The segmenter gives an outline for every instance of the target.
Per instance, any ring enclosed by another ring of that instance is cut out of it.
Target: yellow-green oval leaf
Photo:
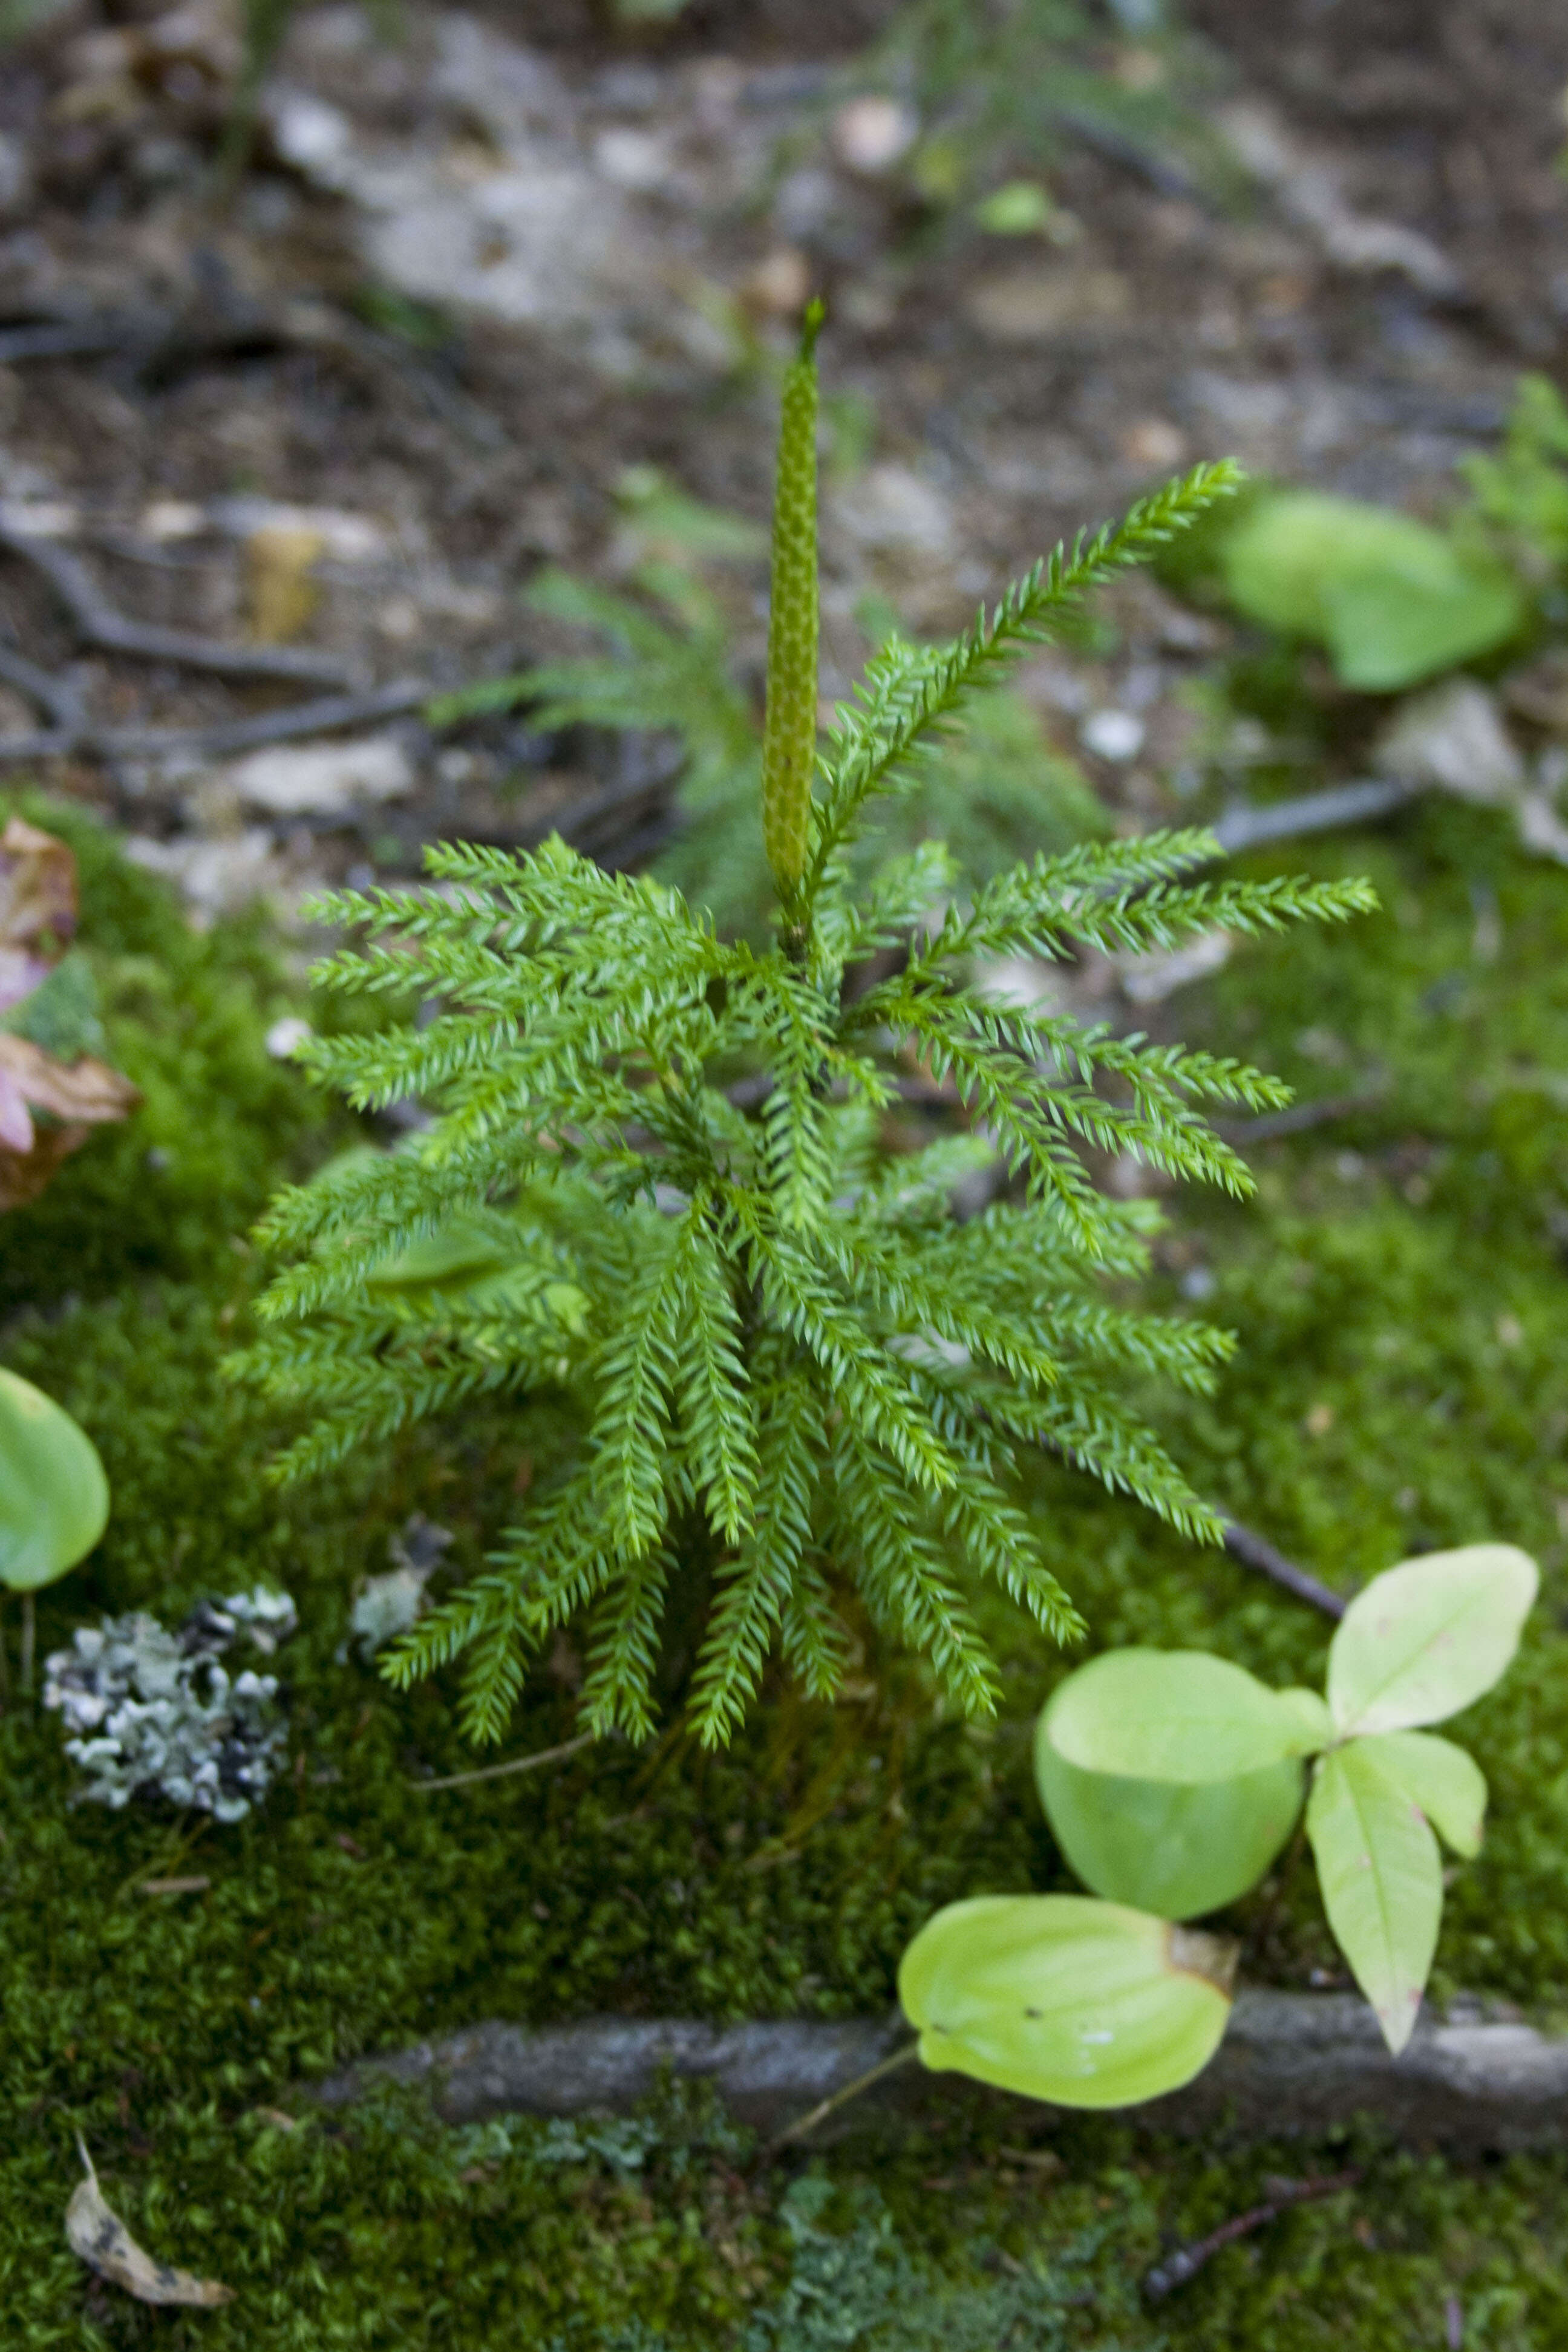
[[[1472,1858],[1481,1848],[1488,1796],[1487,1783],[1481,1770],[1466,1750],[1436,1734],[1404,1731],[1372,1736],[1362,1744],[1377,1764],[1417,1805],[1446,1843],[1461,1855]]]
[[[1534,1561],[1520,1549],[1503,1544],[1479,1544],[1405,1561],[1375,1578],[1351,1603],[1331,1643],[1327,1687],[1330,1710],[1341,1737],[1411,1728],[1444,1720],[1475,1701],[1499,1679],[1511,1660],[1540,1580]]]
[[[1052,1748],[1047,1709],[1035,1737],[1035,1781],[1055,1839],[1081,1883],[1111,1903],[1127,1903],[1167,1919],[1198,1919],[1245,1895],[1275,1859],[1302,1810],[1302,1764],[1297,1756],[1227,1780],[1183,1785],[1179,1780],[1128,1780],[1118,1774],[1085,1770]]]
[[[1048,1703],[1049,1738],[1058,1753],[1081,1769],[1131,1779],[1190,1784],[1234,1780],[1321,1745],[1293,1696],[1285,1702],[1242,1668],[1209,1653],[1127,1648],[1103,1654],[1068,1677]]]
[[[80,1559],[98,1542],[109,1517],[109,1487],[99,1454],[83,1430],[52,1399],[16,1374],[0,1370],[0,1583],[13,1591],[29,1591],[49,1583]]]
[[[1174,1921],[1199,1917],[1232,1903],[1257,1883],[1286,1843],[1301,1809],[1304,1767],[1291,1758],[1229,1780],[1187,1785],[1086,1772],[1058,1754],[1048,1736],[1048,1710],[1041,1718],[1036,1743],[1036,1780],[1054,1836],[1074,1874],[1097,1895]]]
[[[1214,2055],[1228,2019],[1236,1947],[1134,1910],[1078,1895],[981,1897],[955,1904],[936,1914],[907,1948],[899,1973],[899,1992],[906,2014],[920,2034],[920,2057],[932,2071],[958,2071],[986,2084],[1053,2104],[1083,2108],[1116,2107],[1153,2098],[1191,2080]]]
[[[1435,1951],[1443,1899],[1437,1843],[1421,1809],[1399,1784],[1378,1766],[1373,1741],[1354,1741],[1319,1760],[1306,1818],[1329,1924],[1362,1990],[1374,2010],[1388,2047],[1396,2056],[1411,2036]]]

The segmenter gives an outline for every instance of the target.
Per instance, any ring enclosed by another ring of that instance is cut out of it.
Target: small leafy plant
[[[1309,1758],[1313,1761],[1305,1817],[1329,1923],[1394,2053],[1409,2040],[1436,1949],[1444,1887],[1436,1837],[1467,1857],[1479,1851],[1487,1797],[1484,1777],[1465,1749],[1426,1728],[1464,1709],[1499,1680],[1511,1660],[1539,1583],[1534,1562],[1511,1546],[1485,1544],[1414,1559],[1378,1575],[1350,1604],[1330,1646],[1326,1698],[1306,1689],[1270,1690],[1238,1666],[1204,1653],[1128,1649],[1103,1654],[1066,1679],[1040,1717],[1035,1753],[1041,1797],[1061,1849],[1078,1875],[1100,1895],[1182,1920],[1221,1907],[1256,1883],[1282,1847],[1300,1814]]]
[[[1239,1064],[999,1004],[973,979],[985,958],[1163,948],[1215,926],[1254,935],[1305,916],[1339,920],[1373,903],[1361,883],[1184,883],[1216,850],[1200,832],[1084,846],[1015,867],[965,896],[942,845],[928,841],[856,887],[850,856],[879,803],[916,784],[930,750],[1087,589],[1149,554],[1232,488],[1233,468],[1202,466],[1092,538],[1040,563],[949,646],[886,646],[818,754],[815,310],[784,389],[773,541],[761,826],[778,904],[776,945],[722,940],[706,914],[653,878],[605,874],[554,840],[527,857],[454,846],[428,853],[431,890],[333,894],[316,913],[368,935],[319,968],[328,987],[432,1013],[378,1034],[310,1040],[301,1056],[361,1107],[418,1097],[435,1115],[395,1152],[368,1155],[277,1200],[262,1234],[297,1257],[259,1302],[264,1333],[239,1367],[271,1394],[319,1415],[279,1465],[296,1477],[426,1416],[486,1399],[565,1398],[581,1435],[535,1482],[481,1575],[413,1625],[386,1662],[400,1685],[463,1653],[470,1731],[499,1735],[535,1649],[566,1619],[590,1613],[585,1725],[644,1736],[654,1722],[666,1596],[712,1595],[687,1697],[701,1741],[722,1743],[743,1717],[775,1645],[809,1694],[830,1696],[866,1637],[912,1644],[960,1708],[990,1711],[997,1680],[969,1594],[988,1578],[1058,1638],[1080,1622],[1047,1564],[1016,1490],[1022,1458],[1046,1446],[1202,1539],[1217,1522],[1119,1391],[1153,1373],[1204,1391],[1231,1346],[1226,1334],[1112,1303],[1100,1284],[1144,1266],[1148,1214],[1095,1190],[1082,1145],[1245,1192],[1247,1173],[1196,1106],[1280,1102],[1285,1089]],[[910,1071],[950,1083],[974,1126],[901,1158],[881,1150],[879,1122]],[[964,1223],[952,1213],[959,1177],[1000,1160],[1016,1192]]]

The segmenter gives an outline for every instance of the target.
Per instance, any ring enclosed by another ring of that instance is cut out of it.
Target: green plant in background
[[[1535,1563],[1510,1545],[1479,1545],[1411,1559],[1374,1578],[1351,1603],[1330,1645],[1326,1700],[1308,1690],[1272,1691],[1238,1667],[1203,1653],[1127,1649],[1106,1654],[1067,1678],[1039,1718],[1036,1769],[1046,1812],[1068,1863],[1097,1893],[1182,1920],[1221,1906],[1253,1885],[1284,1844],[1301,1806],[1305,1759],[1315,1758],[1305,1818],[1330,1926],[1395,2053],[1410,2037],[1436,1948],[1444,1889],[1436,1835],[1464,1856],[1479,1851],[1487,1792],[1482,1774],[1464,1749],[1424,1728],[1455,1715],[1488,1691],[1508,1668],[1539,1585]]]
[[[1006,235],[1032,227],[1053,233],[1049,198],[1043,218],[1005,173],[1005,165],[1047,163],[1074,137],[1160,160],[1171,179],[1214,175],[1220,161],[1193,100],[1199,78],[1195,52],[1177,32],[1163,0],[1124,0],[1110,10],[1118,30],[1133,44],[1107,69],[1105,26],[1079,0],[1005,0],[1005,5],[976,8],[970,0],[908,0],[855,71],[860,83],[894,89],[913,104],[922,129],[905,166],[926,199],[942,207],[981,196],[981,226]],[[985,218],[984,205],[1005,194],[1000,215]],[[980,193],[1001,167],[1004,174],[988,199]]]
[[[606,875],[554,841],[529,857],[447,846],[428,854],[438,891],[333,894],[317,911],[370,937],[326,961],[318,978],[337,991],[440,1006],[424,1025],[306,1045],[301,1057],[362,1105],[418,1097],[437,1115],[401,1149],[278,1199],[262,1232],[298,1258],[259,1302],[266,1330],[238,1368],[274,1396],[321,1416],[283,1459],[284,1476],[325,1466],[362,1442],[479,1396],[564,1391],[581,1414],[581,1444],[536,1483],[482,1576],[411,1630],[387,1664],[399,1683],[467,1653],[467,1722],[481,1737],[500,1733],[535,1646],[565,1619],[590,1612],[591,1664],[580,1700],[590,1728],[649,1729],[666,1599],[673,1580],[707,1579],[713,1597],[689,1695],[700,1738],[721,1742],[743,1716],[774,1644],[810,1693],[837,1689],[859,1629],[917,1648],[963,1709],[990,1710],[996,1679],[965,1585],[990,1578],[1057,1637],[1079,1625],[1012,1491],[1020,1454],[1047,1445],[1198,1538],[1218,1526],[1119,1389],[1154,1373],[1201,1391],[1228,1349],[1225,1334],[1111,1304],[1099,1285],[1143,1266],[1147,1216],[1095,1191],[1078,1152],[1081,1143],[1244,1192],[1246,1171],[1194,1106],[1279,1101],[1282,1090],[1246,1066],[996,1004],[972,980],[975,963],[1002,954],[1154,949],[1218,925],[1254,934],[1303,916],[1339,920],[1370,905],[1364,885],[1182,885],[1215,850],[1203,834],[1090,846],[1014,868],[963,898],[942,847],[927,843],[856,891],[847,862],[870,803],[914,778],[927,746],[1087,589],[1142,558],[1231,488],[1232,468],[1205,466],[1031,572],[950,647],[888,647],[835,726],[816,790],[801,713],[816,713],[814,449],[805,389],[785,404],[774,611],[792,634],[772,673],[787,727],[768,803],[783,944],[728,944],[674,891],[649,878]],[[889,1160],[877,1140],[902,1058],[946,1079],[985,1129]],[[385,1268],[461,1217],[508,1270],[504,1298],[445,1272],[385,1296]],[[1001,1156],[1022,1193],[963,1223],[950,1211],[957,1178]]]
[[[1222,562],[1226,588],[1237,611],[1274,630],[1324,646],[1342,684],[1369,692],[1395,692],[1496,647],[1520,633],[1526,619],[1526,603],[1511,573],[1484,549],[1466,548],[1447,534],[1397,511],[1312,490],[1280,490],[1254,500],[1224,541]]]
[[[1342,684],[1370,694],[1401,692],[1455,667],[1497,654],[1545,624],[1561,625],[1563,575],[1568,564],[1568,408],[1549,378],[1529,374],[1521,380],[1500,451],[1466,457],[1458,467],[1470,495],[1440,526],[1373,504],[1300,488],[1263,488],[1209,533],[1197,565],[1215,564],[1215,583],[1237,612],[1285,637],[1323,647]]]
[[[1500,453],[1478,452],[1459,461],[1458,471],[1469,488],[1477,518],[1496,539],[1500,550],[1535,588],[1560,581],[1568,564],[1568,407],[1555,384],[1543,374],[1530,373],[1521,379]]]
[[[109,1490],[101,1461],[89,1436],[63,1409],[36,1386],[9,1370],[0,1369],[0,1587],[22,1594],[21,1685],[30,1688],[34,1649],[34,1593],[74,1568],[100,1541],[109,1517]],[[5,1646],[0,1635],[0,1691],[5,1684]]]

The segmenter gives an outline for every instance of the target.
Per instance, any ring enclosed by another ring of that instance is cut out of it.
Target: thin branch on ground
[[[552,1762],[563,1759],[595,1743],[598,1734],[585,1733],[569,1741],[526,1757],[460,1773],[430,1780],[410,1780],[407,1785],[425,1792],[441,1790],[530,1772]]]
[[[1224,1140],[1240,1149],[1296,1135],[1353,1115],[1375,1103],[1385,1091],[1384,1084],[1377,1083],[1351,1093],[1297,1103],[1281,1109],[1247,1119],[1215,1119],[1212,1123]]]
[[[230,644],[194,633],[136,623],[103,598],[83,562],[59,544],[0,518],[0,547],[29,564],[47,580],[68,612],[82,643],[95,649],[225,675],[340,686],[350,683],[349,668],[335,657],[289,646]]]
[[[1224,1549],[1239,1562],[1260,1572],[1296,1597],[1336,1620],[1344,1616],[1347,1600],[1277,1550],[1268,1541],[1227,1517],[1224,1517]]]
[[[1373,777],[1276,803],[1258,805],[1242,803],[1226,810],[1210,828],[1226,854],[1237,855],[1255,847],[1393,814],[1419,796],[1423,788],[1389,778]]]
[[[12,646],[0,638],[0,679],[16,689],[54,721],[58,729],[74,731],[88,724],[82,697],[75,680],[67,676],[49,672],[32,663]]]
[[[0,764],[31,763],[54,758],[97,757],[108,761],[216,757],[360,726],[417,709],[431,698],[429,681],[405,679],[359,694],[321,697],[271,711],[202,728],[98,727],[85,719],[78,725],[0,737]],[[0,677],[10,674],[0,664]]]
[[[1143,2283],[1143,2294],[1150,2301],[1159,2300],[1189,2281],[1223,2248],[1273,2221],[1293,2206],[1325,2198],[1359,2186],[1364,2176],[1361,2168],[1352,2168],[1338,2174],[1314,2177],[1302,2180],[1275,2179],[1265,2184],[1269,2192],[1268,2200],[1227,2221],[1204,2238],[1179,2249],[1148,2273]]]

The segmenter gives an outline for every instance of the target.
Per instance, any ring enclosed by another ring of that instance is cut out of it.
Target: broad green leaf
[[[1442,1839],[1456,1852],[1469,1858],[1480,1851],[1488,1794],[1484,1774],[1466,1750],[1436,1734],[1404,1731],[1373,1735],[1359,1745],[1420,1809]]]
[[[1175,1921],[1201,1916],[1236,1900],[1260,1878],[1287,1840],[1301,1809],[1304,1767],[1289,1758],[1234,1780],[1194,1785],[1088,1773],[1056,1752],[1043,1715],[1035,1740],[1037,1783],[1054,1835],[1073,1872],[1097,1895]]]
[[[1232,599],[1244,613],[1271,627],[1324,645],[1343,684],[1369,691],[1396,691],[1500,644],[1521,628],[1526,608],[1509,574],[1457,547],[1452,540],[1405,513],[1317,492],[1293,491],[1258,499],[1240,516],[1223,552],[1226,578]]]
[[[1155,2097],[1192,2079],[1214,2054],[1227,2022],[1236,1947],[1129,1908],[1073,1895],[980,1897],[949,1906],[928,1922],[905,1951],[898,1987],[904,2011],[920,2033],[920,2059],[932,2071],[958,2071],[985,2083],[1053,2104],[1087,2108],[1122,2106]]]
[[[1352,1601],[1331,1643],[1327,1685],[1330,1710],[1340,1737],[1409,1728],[1445,1720],[1473,1702],[1499,1679],[1513,1657],[1523,1622],[1538,1590],[1538,1570],[1529,1556],[1510,1545],[1481,1544],[1411,1559],[1378,1576]]]
[[[1394,2054],[1403,2050],[1414,2027],[1436,1943],[1442,1904],[1441,1869],[1436,1842],[1422,1811],[1398,1782],[1380,1768],[1371,1742],[1354,1741],[1319,1760],[1306,1818],[1329,1924]]]
[[[16,1374],[0,1370],[0,1583],[14,1591],[29,1591],[51,1582],[80,1559],[98,1542],[108,1518],[110,1492],[97,1449],[73,1419],[49,1397]]]
[[[1296,1705],[1282,1699],[1237,1665],[1205,1652],[1127,1648],[1102,1654],[1074,1673],[1057,1690],[1047,1706],[1048,1738],[1058,1754],[1082,1769],[1131,1779],[1191,1784],[1233,1780],[1322,1744]]]

